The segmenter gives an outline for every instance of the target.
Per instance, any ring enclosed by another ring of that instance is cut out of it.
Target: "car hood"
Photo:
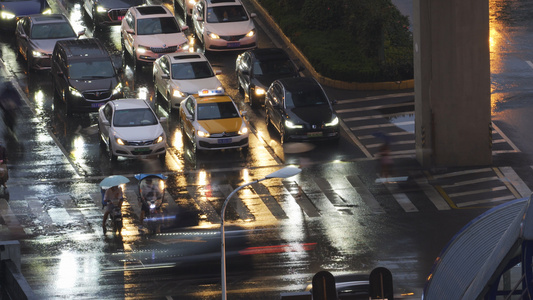
[[[183,32],[178,33],[164,34],[144,35],[140,35],[136,37],[138,45],[149,47],[162,47],[166,46],[166,47],[178,45],[182,44],[188,41]]]
[[[252,82],[255,86],[259,86],[265,88],[266,91],[273,81],[281,78],[294,77],[299,77],[299,75],[297,74],[284,74],[282,75],[262,75],[253,77]]]
[[[197,121],[201,126],[211,134],[226,132],[237,132],[241,128],[242,122],[241,118],[231,118],[227,119],[204,120]]]
[[[112,78],[93,79],[85,80],[75,80],[71,79],[70,84],[79,91],[82,92],[92,90],[110,90],[114,89],[118,82],[116,78],[112,77]]]
[[[329,105],[318,105],[316,106],[300,107],[288,109],[288,114],[290,118],[298,119],[307,123],[314,124],[320,124],[331,121],[333,117],[334,113]]]
[[[145,4],[145,0],[101,0],[97,3],[102,6],[109,9],[120,8],[127,8],[140,5]]]
[[[220,36],[243,35],[254,29],[254,25],[252,21],[248,19],[248,21],[237,22],[219,23],[209,23],[205,22],[204,25],[206,30],[217,34]]]
[[[24,1],[2,2],[0,4],[0,9],[8,11],[16,15],[16,16],[20,16],[40,13],[46,6],[45,5],[46,1],[34,0],[29,1]]]
[[[145,126],[125,127],[113,127],[113,132],[115,136],[128,141],[145,140],[152,140],[158,137],[163,134],[163,130],[162,125],[158,124],[156,125]]]
[[[214,75],[214,77],[180,81],[182,80],[173,80],[174,87],[178,89],[183,92],[190,94],[194,94],[203,89],[215,89],[222,86],[220,82]]]
[[[52,54],[54,48],[57,41],[63,40],[76,39],[76,36],[69,37],[71,38],[53,39],[31,40],[30,44],[31,44],[32,48],[36,50],[40,50],[40,51],[48,54]]]

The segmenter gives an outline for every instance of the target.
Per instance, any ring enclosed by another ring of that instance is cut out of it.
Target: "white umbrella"
[[[127,183],[130,181],[127,177],[120,175],[113,175],[105,178],[99,184],[101,188],[106,189],[123,184]]]

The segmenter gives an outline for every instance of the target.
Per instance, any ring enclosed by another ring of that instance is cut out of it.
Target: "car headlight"
[[[265,89],[256,86],[254,91],[255,95],[260,96],[264,95],[266,93]]]
[[[42,14],[52,14],[52,9],[50,8],[45,8],[47,9],[43,10]]]
[[[331,122],[325,123],[325,126],[328,127],[337,126],[339,124],[339,120],[337,116],[335,116],[335,117]]]
[[[6,11],[2,11],[1,13],[0,11],[0,17],[3,19],[9,20],[14,18],[17,16],[14,14]]]
[[[288,128],[292,129],[303,128],[303,125],[293,123],[293,122],[289,120],[285,120],[285,126]]]
[[[107,12],[107,8],[104,7],[100,5],[98,5],[96,9],[97,12],[100,13],[105,13]]]
[[[238,133],[239,135],[243,135],[248,134],[248,129],[244,122],[243,122],[240,129],[239,129]]]
[[[122,91],[122,84],[119,82],[114,89],[112,93],[114,94],[112,95],[120,94]]]
[[[146,53],[149,48],[149,47],[139,45],[136,50],[137,53],[142,54]]]
[[[32,56],[36,58],[38,58],[43,57],[48,55],[49,54],[45,53],[33,50],[32,52]]]
[[[246,36],[247,37],[251,37],[255,35],[255,29],[253,29],[247,33]]]
[[[163,135],[160,135],[159,137],[154,140],[154,142],[155,144],[160,143],[164,140],[164,139]]]
[[[78,97],[82,97],[82,94],[76,89],[70,86],[69,87],[69,92],[74,96]]]
[[[119,138],[116,138],[116,143],[120,145],[125,145],[126,143],[127,142]]]
[[[173,97],[183,98],[183,97],[187,96],[187,94],[182,92],[181,91],[177,89],[173,89]]]
[[[218,39],[220,38],[219,35],[216,34],[212,32],[208,31],[206,32],[209,38],[214,39]]]
[[[203,130],[199,130],[201,129],[197,130],[197,135],[200,137],[205,138],[207,138],[211,135],[209,133]]]

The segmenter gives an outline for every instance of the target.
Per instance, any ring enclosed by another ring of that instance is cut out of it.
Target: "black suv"
[[[53,51],[52,58],[51,70],[54,89],[54,96],[62,100],[65,104],[67,114],[74,112],[80,112],[97,111],[99,107],[106,103],[107,101],[123,97],[123,90],[119,75],[121,69],[117,70],[110,55],[101,42],[95,38],[88,39],[68,40],[62,40],[57,42]]]
[[[273,81],[277,79],[291,77],[300,77],[299,72],[303,71],[303,67],[298,68],[283,49],[277,48],[257,48],[255,49],[246,51],[237,57],[235,70],[237,75],[239,91],[248,97],[251,106],[254,107],[264,104],[265,92]]]

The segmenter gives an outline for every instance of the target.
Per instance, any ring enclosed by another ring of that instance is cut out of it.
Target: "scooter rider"
[[[113,187],[108,188],[104,195],[104,202],[106,203],[102,226],[103,230],[103,234],[105,235],[107,230],[106,227],[106,222],[110,213],[111,213],[114,207],[117,206],[121,209],[123,202],[124,199],[122,189],[118,186],[113,186]]]
[[[145,178],[145,184],[142,185],[141,190],[142,199],[141,204],[140,227],[142,228],[144,219],[146,215],[150,213],[150,207],[149,207],[151,199],[159,199],[161,196],[161,191],[158,185],[154,184],[152,178]]]

